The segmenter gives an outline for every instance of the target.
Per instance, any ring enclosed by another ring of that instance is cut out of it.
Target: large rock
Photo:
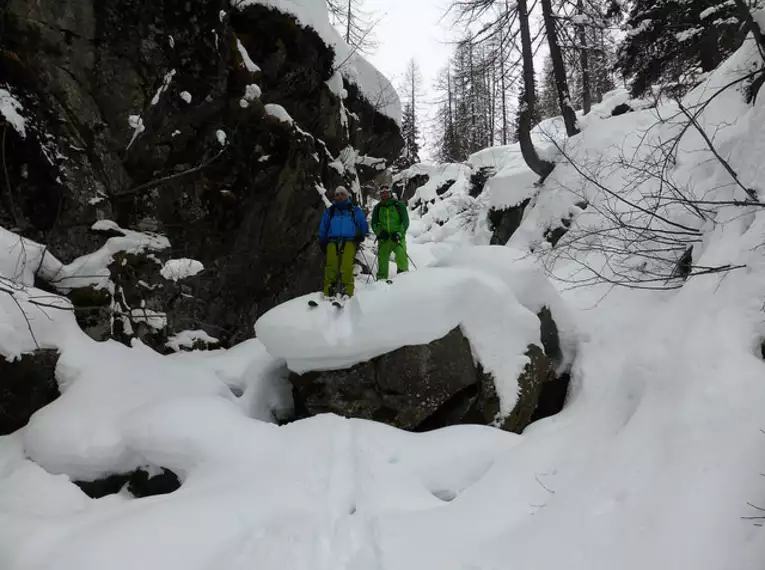
[[[344,416],[373,420],[413,431],[426,431],[451,425],[469,423],[491,425],[519,433],[534,420],[556,413],[561,409],[551,401],[543,400],[546,385],[560,387],[550,359],[542,348],[530,344],[527,354],[529,361],[518,380],[519,392],[517,405],[507,417],[500,418],[500,404],[492,377],[475,363],[469,344],[458,327],[444,337],[426,345],[404,347],[348,369],[294,374],[290,377],[297,412],[300,418],[329,412]]]
[[[301,376],[294,373],[290,379],[293,385],[296,408],[303,416],[331,412],[345,416],[376,420],[404,429],[416,430],[426,422],[433,423],[433,417],[444,417],[443,425],[460,422],[462,413],[450,418],[450,410],[445,409],[459,394],[468,393],[475,397],[478,379],[469,344],[458,328],[446,336],[427,345],[405,347],[345,370],[306,373]]]
[[[27,354],[16,360],[9,362],[0,356],[0,435],[5,435],[13,432],[25,426],[30,418],[36,411],[50,403],[60,395],[55,377],[55,369],[58,358],[58,352],[54,350],[40,350],[32,354]]]
[[[166,255],[198,259],[207,269],[188,283],[170,284],[140,292],[149,307],[167,310],[170,330],[204,328],[228,344],[251,336],[251,322],[279,301],[319,288],[322,258],[314,237],[324,205],[316,186],[328,188],[351,181],[352,167],[343,175],[332,162],[349,145],[361,154],[390,160],[397,155],[403,143],[396,123],[381,115],[348,84],[347,114],[341,113],[343,103],[326,85],[333,73],[334,54],[312,29],[301,27],[294,18],[258,4],[236,11],[228,0],[9,0],[3,10],[3,33],[0,37],[0,79],[23,105],[27,124],[26,138],[9,127],[2,130],[5,171],[0,170],[0,187],[12,189],[0,194],[0,223],[48,246],[64,262],[99,248],[104,238],[87,230],[99,218],[115,219],[122,227],[153,230],[168,235],[174,249]],[[278,103],[292,115],[299,129],[265,114],[264,104]],[[240,41],[262,71],[251,73],[243,65],[236,41]],[[243,108],[240,101],[251,83],[261,87],[262,97]],[[140,114],[144,130],[136,135],[128,120]],[[224,153],[217,135],[219,129],[228,135]],[[93,322],[89,324],[99,337],[104,329]],[[173,71],[167,90],[159,90]],[[180,96],[185,91],[191,95],[190,103]]]
[[[526,353],[529,361],[518,380],[518,401],[510,414],[506,417],[500,419],[500,402],[495,389],[494,381],[490,374],[481,371],[480,393],[477,403],[478,418],[498,426],[507,431],[521,433],[531,422],[539,406],[543,386],[556,378],[550,360],[542,348],[530,344]]]
[[[491,245],[505,245],[522,223],[525,209],[531,200],[527,199],[515,206],[503,209],[492,209],[489,213],[489,221],[492,232]]]

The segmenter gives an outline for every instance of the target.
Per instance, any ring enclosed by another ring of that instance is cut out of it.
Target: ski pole
[[[413,266],[415,270],[419,270],[418,269],[415,263],[407,251],[407,256],[409,260]]]
[[[369,265],[367,256],[366,255],[364,249],[360,249],[361,254],[365,264],[366,264],[368,271],[366,283],[368,284],[370,281],[372,274],[372,267]]]

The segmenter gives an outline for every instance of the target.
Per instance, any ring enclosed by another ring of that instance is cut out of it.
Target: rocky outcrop
[[[530,360],[519,378],[519,399],[511,414],[500,418],[500,402],[496,392],[493,378],[475,363],[470,346],[460,330],[456,329],[445,336],[426,345],[404,347],[348,369],[294,374],[290,377],[296,409],[299,417],[328,413],[383,422],[393,426],[414,431],[426,431],[452,425],[469,423],[498,426],[508,431],[520,432],[532,421],[559,412],[563,404],[544,399],[544,389],[558,382],[551,359],[540,346],[530,345],[526,354]]]
[[[416,190],[427,183],[431,177],[425,174],[418,174],[395,182],[393,186],[393,190],[402,200],[407,201],[414,197]]]
[[[88,496],[95,499],[126,491],[135,498],[140,498],[172,493],[180,488],[181,484],[176,474],[168,469],[160,468],[151,473],[145,469],[139,469],[131,473],[111,475],[94,481],[77,481],[73,482]]]
[[[446,409],[458,395],[468,392],[474,397],[476,392],[477,376],[469,344],[460,331],[455,329],[444,337],[426,345],[405,347],[345,370],[307,373],[301,376],[293,374],[290,379],[293,385],[296,408],[301,415],[310,416],[327,412],[379,421],[401,428],[415,430],[435,416],[443,417],[444,425],[458,423],[465,412],[452,414]]]
[[[16,360],[10,362],[0,357],[0,435],[5,435],[13,432],[25,426],[32,415],[38,410],[56,399],[59,395],[58,386],[54,376],[56,364],[58,359],[58,352],[51,350],[40,350],[32,354],[27,354]]]
[[[381,115],[348,84],[345,102],[335,95],[326,82],[333,76],[334,53],[312,29],[301,27],[293,17],[259,5],[235,11],[228,0],[39,0],[9,0],[2,13],[3,36],[0,40],[0,88],[7,89],[22,105],[27,125],[25,137],[7,125],[1,125],[3,168],[0,173],[0,224],[46,245],[64,262],[99,248],[104,238],[88,230],[98,218],[114,219],[123,227],[167,234],[173,248],[166,255],[200,260],[207,270],[182,284],[152,283],[158,287],[134,288],[131,303],[160,308],[167,313],[169,332],[203,327],[227,344],[251,336],[251,325],[259,315],[284,299],[316,289],[321,277],[321,256],[314,236],[324,204],[317,188],[353,183],[355,153],[391,160],[403,144],[394,121]],[[294,120],[294,125],[265,112],[267,104],[280,104]],[[95,336],[110,335],[97,325],[102,313],[95,309],[89,317]],[[262,96],[243,101],[248,86],[258,84]],[[238,42],[261,70],[248,71]],[[342,168],[341,154],[352,162]],[[161,344],[163,332],[152,344]]]
[[[510,238],[520,226],[522,222],[525,209],[531,200],[527,199],[515,206],[500,210],[495,209],[490,210],[488,217],[492,232],[491,245],[505,245]]]
[[[498,424],[503,430],[520,433],[529,425],[539,406],[543,386],[554,380],[555,376],[550,359],[540,347],[531,344],[526,353],[529,360],[518,380],[518,401],[510,414],[500,419]],[[478,417],[495,422],[500,416],[500,402],[496,392],[494,381],[490,374],[481,371],[480,394],[476,401]]]

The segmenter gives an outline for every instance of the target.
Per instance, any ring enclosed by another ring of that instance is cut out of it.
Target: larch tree
[[[362,53],[371,53],[377,48],[377,42],[374,36],[374,30],[376,23],[371,15],[363,9],[363,0],[327,0],[327,5],[332,23],[341,33],[346,42],[356,50]]]
[[[396,163],[396,167],[400,170],[406,169],[420,161],[419,155],[420,147],[419,140],[421,132],[420,117],[418,106],[421,106],[421,98],[423,94],[423,83],[422,74],[416,61],[412,59],[407,66],[402,89],[404,103],[401,132],[404,140],[404,147],[400,156]]]

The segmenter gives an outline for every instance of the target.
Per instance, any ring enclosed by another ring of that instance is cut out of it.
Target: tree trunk
[[[582,108],[585,115],[589,113],[591,109],[591,88],[589,62],[589,58],[586,29],[583,23],[577,24],[577,30],[579,42],[579,55],[581,71],[582,91]],[[577,0],[577,14],[584,17],[584,11],[583,0]]]
[[[500,60],[501,64],[500,85],[501,95],[502,117],[502,136],[501,134],[502,145],[507,145],[508,143],[507,105],[507,93],[504,60],[504,50],[501,50]]]
[[[351,28],[352,20],[352,0],[348,0],[348,5],[346,25],[346,43],[350,45]]]
[[[543,16],[550,54],[553,66],[553,73],[557,90],[560,109],[562,113],[568,136],[573,136],[579,132],[577,125],[576,115],[571,103],[570,95],[562,53],[558,42],[553,13],[551,0],[541,0]]]
[[[754,37],[757,42],[761,56],[765,59],[765,40],[761,28],[755,20],[745,0],[734,0],[740,18],[745,25],[747,29]]]
[[[519,119],[518,134],[521,152],[525,162],[531,170],[543,179],[547,177],[553,169],[553,164],[540,158],[531,138],[532,118],[535,104],[534,65],[534,56],[528,16],[527,0],[517,0],[518,19],[520,27],[522,48],[524,91],[523,103],[519,112]]]

